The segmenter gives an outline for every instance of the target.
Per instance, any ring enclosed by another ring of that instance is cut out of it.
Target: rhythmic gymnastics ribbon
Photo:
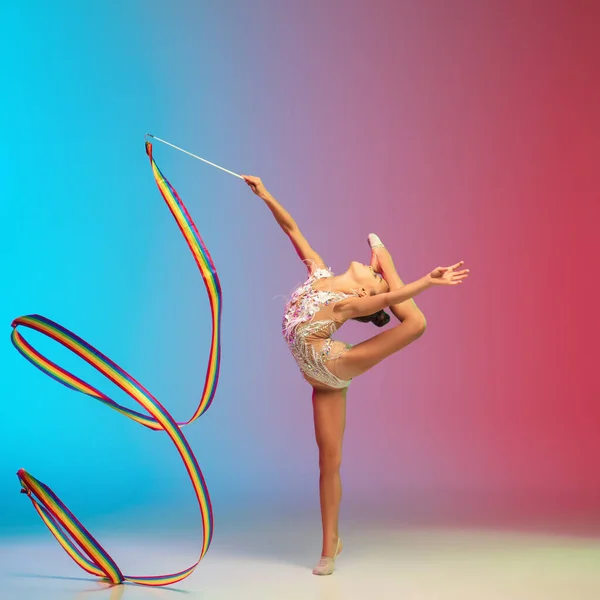
[[[128,418],[152,430],[163,431],[170,437],[183,461],[198,501],[203,528],[202,545],[199,558],[193,565],[179,572],[154,576],[126,576],[108,553],[50,488],[23,469],[17,472],[22,488],[21,492],[28,496],[37,512],[50,531],[69,556],[85,571],[116,584],[127,582],[149,586],[161,586],[173,584],[189,576],[198,565],[208,550],[213,536],[213,515],[209,493],[201,470],[189,444],[180,428],[190,424],[206,412],[213,400],[218,382],[220,359],[220,331],[222,300],[220,281],[210,255],[189,213],[173,187],[160,171],[152,155],[152,144],[146,140],[146,150],[157,186],[193,255],[205,284],[210,304],[212,324],[211,344],[203,392],[197,408],[190,419],[185,422],[176,422],[163,405],[134,378],[105,355],[74,333],[47,318],[36,314],[20,317],[13,321],[11,339],[17,350],[36,367],[63,385],[98,400]],[[118,403],[102,392],[48,359],[29,344],[18,331],[19,327],[32,329],[54,340],[84,360],[116,385],[145,410],[145,413],[134,411]]]

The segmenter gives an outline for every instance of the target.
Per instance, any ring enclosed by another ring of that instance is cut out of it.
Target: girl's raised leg
[[[390,306],[390,310],[401,323],[396,326],[352,347],[349,351],[337,360],[335,374],[342,379],[350,379],[365,372],[389,356],[402,349],[417,339],[424,333],[426,326],[426,319],[412,298],[398,304]],[[396,270],[390,254],[384,246],[373,244],[373,254],[377,269],[382,272],[391,290],[396,289],[404,285]]]

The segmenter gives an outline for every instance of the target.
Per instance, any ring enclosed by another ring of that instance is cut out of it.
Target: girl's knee
[[[412,336],[416,337],[420,337],[426,331],[427,323],[424,315],[419,310],[419,314],[412,316],[408,318],[402,323],[402,327],[410,329]]]
[[[423,334],[427,328],[427,324],[425,316],[421,312],[419,316],[414,319],[416,319],[415,328],[416,328],[416,332],[419,336]]]
[[[319,468],[322,473],[335,473],[340,470],[342,459],[342,454],[341,450],[335,449],[320,449],[319,454]]]

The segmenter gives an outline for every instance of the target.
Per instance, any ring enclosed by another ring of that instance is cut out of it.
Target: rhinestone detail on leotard
[[[351,346],[345,343],[341,349],[331,350],[334,342],[330,337],[337,331],[338,325],[333,319],[313,321],[313,316],[323,308],[353,295],[348,293],[317,290],[313,289],[314,284],[318,279],[334,276],[330,269],[316,269],[306,282],[294,290],[285,308],[282,326],[282,333],[301,371],[306,375],[330,387],[337,388],[347,387],[350,383],[335,376],[327,367],[325,363],[338,358],[348,350]],[[319,344],[308,340],[317,336]],[[322,347],[314,348],[322,343]]]

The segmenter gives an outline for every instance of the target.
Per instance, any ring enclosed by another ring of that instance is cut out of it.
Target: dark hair
[[[371,322],[378,327],[382,327],[388,324],[390,320],[389,314],[388,314],[383,309],[375,313],[367,316],[356,317],[353,319],[361,322],[366,323]]]

